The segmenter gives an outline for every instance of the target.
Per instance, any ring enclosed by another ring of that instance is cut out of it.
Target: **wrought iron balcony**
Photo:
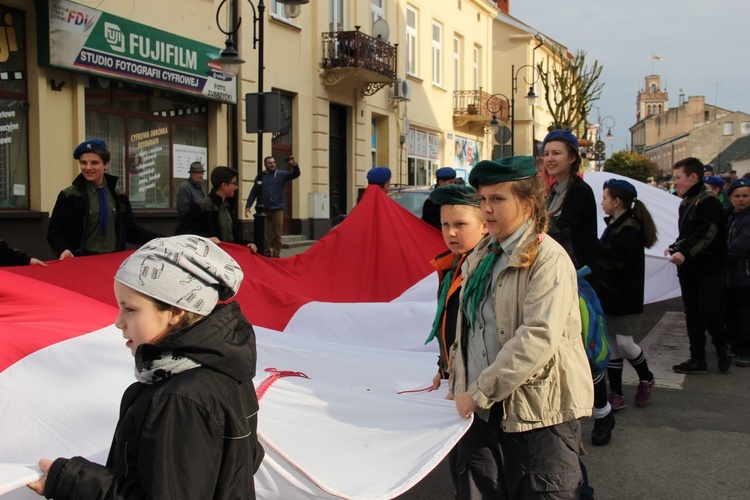
[[[453,116],[455,125],[460,126],[473,122],[478,122],[483,125],[488,125],[491,121],[494,114],[499,122],[509,122],[509,102],[495,95],[491,95],[480,88],[479,90],[464,90],[454,91],[453,106]]]
[[[396,75],[397,63],[397,45],[391,45],[380,40],[360,32],[360,26],[356,26],[356,31],[348,31],[326,32],[322,33],[322,41],[323,57],[322,62],[324,85],[329,86],[335,85],[343,80],[348,79],[357,84],[363,85],[363,95],[372,95],[380,89],[397,81]]]

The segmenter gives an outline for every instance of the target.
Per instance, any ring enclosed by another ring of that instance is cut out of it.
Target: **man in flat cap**
[[[179,189],[176,201],[176,209],[177,213],[180,218],[185,215],[192,203],[206,196],[203,190],[202,185],[204,179],[205,169],[203,165],[200,161],[195,161],[190,165],[189,174],[189,179],[183,182]]]
[[[124,192],[116,188],[118,177],[106,173],[110,162],[110,153],[105,142],[100,139],[89,139],[76,147],[73,154],[74,159],[78,160],[81,173],[76,177],[71,185],[60,192],[50,218],[47,239],[53,251],[61,260],[73,256],[102,254],[125,250],[127,243],[142,245],[154,238],[162,236],[136,224],[128,197]]]
[[[424,201],[421,219],[439,230],[441,230],[440,211],[440,206],[436,204],[429,198]],[[435,174],[436,178],[436,188],[447,185],[451,185],[455,183],[457,174],[454,168],[448,167],[438,168]]]

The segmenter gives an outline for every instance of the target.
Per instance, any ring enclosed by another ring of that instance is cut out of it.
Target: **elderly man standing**
[[[282,246],[282,229],[284,214],[284,200],[283,196],[286,183],[300,177],[300,169],[293,155],[286,158],[293,171],[281,171],[277,170],[275,158],[269,156],[264,159],[265,170],[260,178],[256,178],[247,200],[245,214],[248,218],[251,214],[251,206],[255,202],[257,195],[258,182],[262,180],[262,191],[264,210],[266,215],[265,234],[265,256],[279,258]],[[273,235],[273,244],[269,245],[269,228]]]
[[[203,164],[198,160],[190,164],[189,175],[189,179],[183,182],[179,189],[176,201],[176,210],[179,217],[183,217],[187,212],[192,203],[206,196],[203,190],[202,185],[204,179],[205,171]]]

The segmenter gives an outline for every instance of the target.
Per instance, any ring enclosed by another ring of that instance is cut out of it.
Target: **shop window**
[[[0,209],[29,209],[28,112],[29,104],[27,99],[25,25],[24,13],[0,6]]]
[[[174,207],[179,186],[188,178],[189,164],[199,160],[208,170],[211,166],[208,161],[207,106],[206,101],[197,97],[168,92],[102,78],[89,77],[86,90],[86,137],[100,137],[106,141],[112,156],[109,169],[110,174],[118,176],[118,187],[126,192],[134,209],[169,209]],[[208,175],[203,190],[208,193]]]

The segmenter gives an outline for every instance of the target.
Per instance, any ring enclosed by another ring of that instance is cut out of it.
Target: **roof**
[[[735,140],[735,141],[722,151],[715,157],[711,159],[710,163],[716,165],[750,158],[750,135],[748,135]]]

